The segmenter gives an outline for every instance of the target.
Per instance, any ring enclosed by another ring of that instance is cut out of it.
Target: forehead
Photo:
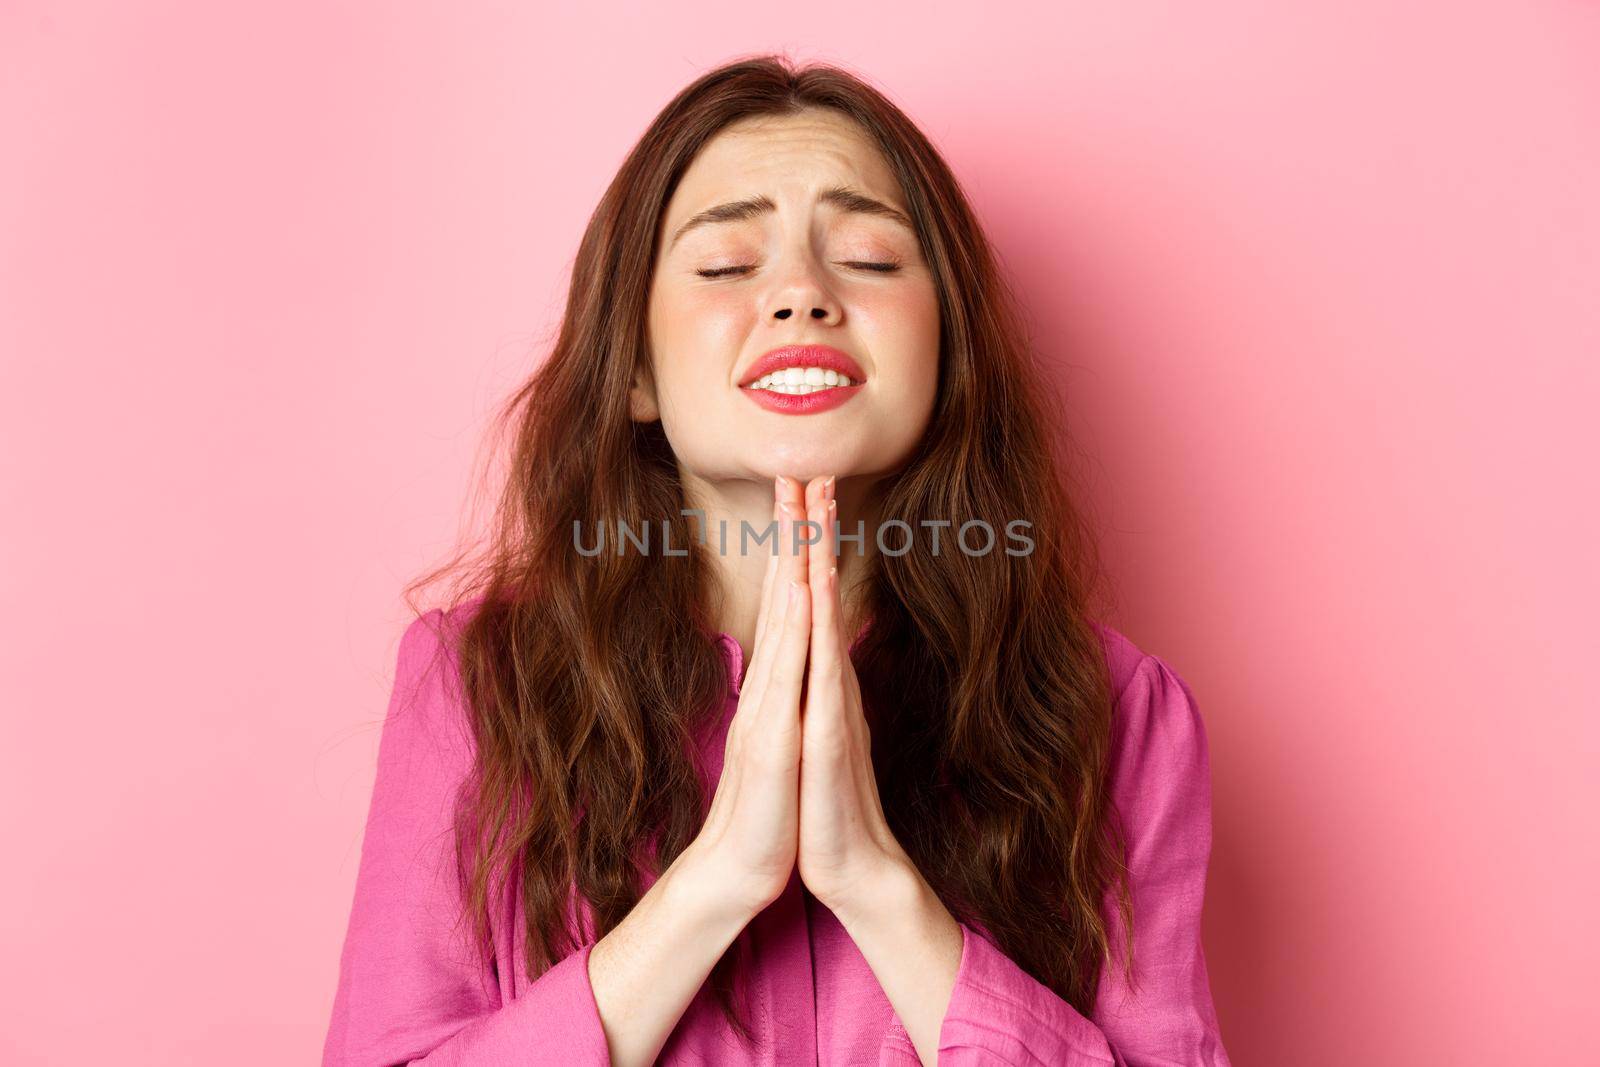
[[[762,194],[771,195],[781,206],[787,198],[803,199],[808,207],[814,191],[838,185],[847,185],[904,211],[906,207],[898,183],[876,144],[852,119],[831,110],[813,109],[797,115],[765,116],[744,120],[724,128],[703,147],[682,176],[663,217],[666,229],[704,209],[728,200]]]

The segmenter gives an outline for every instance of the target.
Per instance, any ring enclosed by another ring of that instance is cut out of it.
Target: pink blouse
[[[408,625],[400,643],[395,685],[381,734],[377,770],[323,1060],[324,1067],[371,1067],[411,1063],[476,1065],[511,1064],[609,1065],[608,1050],[586,966],[595,933],[587,904],[580,904],[585,944],[532,981],[525,976],[521,901],[510,901],[492,917],[496,962],[485,968],[454,925],[462,909],[453,860],[450,813],[457,786],[471,767],[472,741],[444,628],[465,606],[448,615],[437,608]],[[954,988],[939,1035],[938,1065],[1047,1067],[1226,1064],[1201,943],[1201,910],[1211,839],[1207,738],[1194,696],[1174,670],[1108,626],[1099,624],[1117,698],[1112,750],[1114,797],[1127,822],[1136,943],[1135,993],[1125,984],[1120,966],[1105,968],[1092,1012],[1084,1016],[1008,958],[978,929],[963,924],[963,948]],[[704,985],[691,1002],[656,1060],[657,1064],[916,1065],[919,1056],[867,963],[835,916],[806,892],[796,873],[781,896],[746,927],[753,946],[756,1052],[737,1042]],[[708,798],[720,774],[725,729],[735,710],[744,657],[736,640],[721,634],[732,681],[720,725],[701,738]]]

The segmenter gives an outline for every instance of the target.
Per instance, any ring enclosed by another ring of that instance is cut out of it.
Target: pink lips
[[[740,382],[741,391],[765,409],[788,414],[812,414],[832,409],[844,403],[861,390],[865,374],[856,361],[841,350],[825,345],[793,345],[777,348],[765,354],[746,370]],[[834,371],[851,379],[854,384],[847,387],[833,387],[802,395],[778,393],[769,390],[749,388],[754,383],[769,373],[795,366],[813,366]]]
[[[846,353],[829,345],[786,345],[769,351],[748,368],[738,384],[741,388],[747,387],[764,376],[774,371],[795,366],[817,366],[847,376],[856,384],[864,380],[865,374],[856,361]]]

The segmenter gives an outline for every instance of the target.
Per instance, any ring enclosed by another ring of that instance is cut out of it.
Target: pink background
[[[625,151],[672,92],[720,60],[772,47],[853,66],[889,91],[949,155],[1030,305],[1040,348],[1068,374],[1129,637],[1167,658],[1199,695],[1212,741],[1216,832],[1205,932],[1223,1033],[1237,1064],[1589,1063],[1600,956],[1596,898],[1597,633],[1596,363],[1600,353],[1600,8],[1592,3],[1234,3],[870,5],[651,5],[586,13],[490,5],[6,4],[0,14],[0,310],[5,722],[0,794],[8,875],[0,883],[0,1058],[9,1063],[310,1063],[321,1051],[403,608],[397,590],[455,542],[486,414],[544,350],[583,223]]]

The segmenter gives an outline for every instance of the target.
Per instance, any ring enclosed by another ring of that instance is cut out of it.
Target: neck
[[[711,616],[719,628],[739,642],[748,663],[753,647],[766,568],[774,546],[773,536],[758,544],[754,537],[772,526],[772,480],[735,479],[710,481],[681,470],[687,508],[702,511],[705,546],[713,563],[714,587],[708,591]],[[841,534],[855,535],[857,522],[862,522],[862,542],[843,541],[834,562],[838,569],[847,635],[855,636],[861,624],[864,599],[860,585],[877,550],[874,532],[880,502],[871,479],[839,476],[836,483],[837,520]],[[741,536],[747,522],[750,534]],[[691,516],[691,524],[701,521]]]

